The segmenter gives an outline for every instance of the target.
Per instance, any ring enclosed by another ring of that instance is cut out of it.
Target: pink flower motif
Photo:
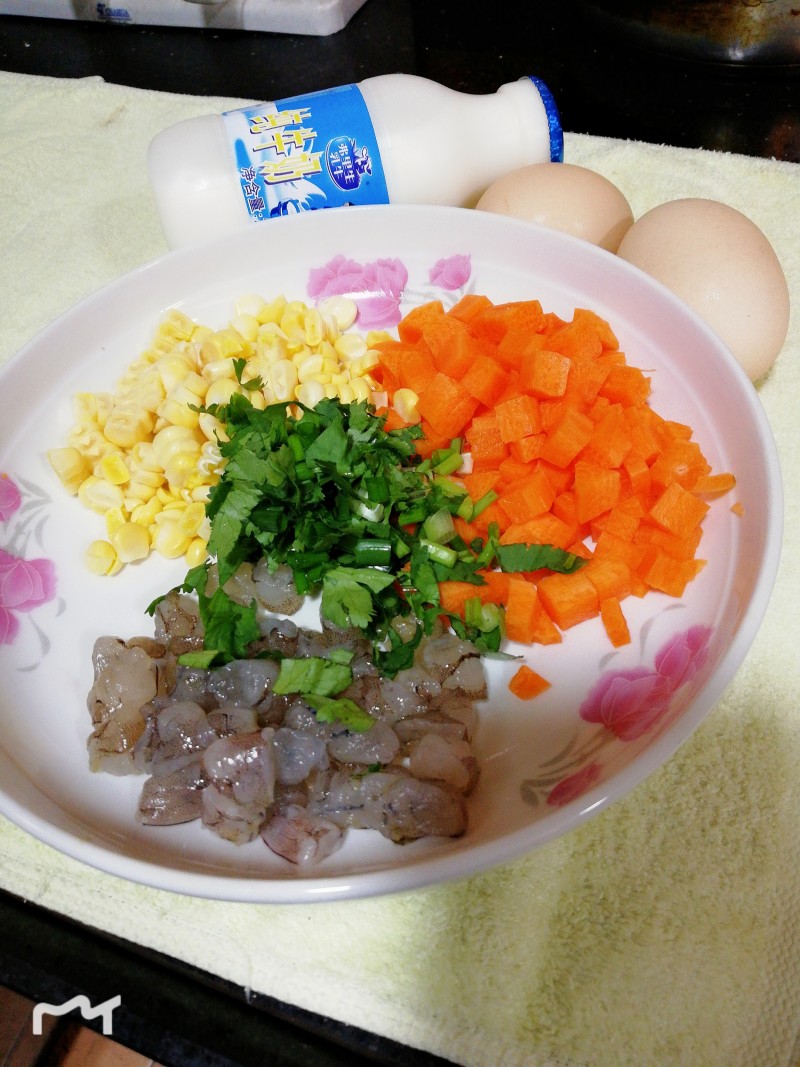
[[[460,288],[468,281],[471,274],[471,256],[467,254],[457,254],[437,261],[429,272],[429,279],[431,283],[447,290],[455,290]]]
[[[603,674],[580,707],[580,715],[586,721],[600,723],[625,742],[635,740],[655,726],[668,710],[674,694],[700,671],[707,658],[711,630],[707,627],[695,625],[669,639],[655,655],[655,670],[642,667]]]
[[[602,766],[595,762],[589,764],[558,782],[546,797],[547,804],[551,806],[564,806],[580,796],[587,791],[599,781],[602,771]]]
[[[0,475],[0,521],[7,521],[19,508],[21,504],[21,495],[17,486],[11,478],[6,475]]]
[[[330,296],[347,296],[356,301],[359,311],[359,324],[366,329],[396,325],[401,319],[400,304],[409,275],[402,261],[395,259],[381,259],[365,264],[360,264],[342,255],[337,255],[324,266],[310,270],[307,286],[308,294],[317,301]]]
[[[687,683],[698,673],[705,663],[708,656],[708,646],[712,630],[706,626],[694,625],[683,633],[677,634],[662,646],[655,658],[655,667],[659,674],[670,680],[674,690]]]
[[[655,671],[641,667],[603,674],[579,709],[581,717],[586,721],[600,723],[623,741],[633,741],[651,729],[667,711],[674,688],[670,681]]]
[[[19,623],[15,616],[0,605],[0,645],[5,644],[11,644],[17,635],[19,628]]]
[[[0,549],[0,609],[18,612],[31,611],[55,597],[56,584],[54,563],[50,560],[44,559],[26,560],[12,555]]]

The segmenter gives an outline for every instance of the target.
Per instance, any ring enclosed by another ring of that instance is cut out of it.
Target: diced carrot
[[[730,511],[740,517],[742,517],[745,513],[745,506],[740,500],[730,506]]]
[[[461,297],[457,303],[446,312],[450,316],[456,318],[468,323],[480,312],[492,306],[492,301],[486,295],[468,293]]]
[[[539,432],[541,428],[538,403],[536,399],[526,394],[520,394],[512,398],[498,403],[495,409],[498,427],[502,440],[507,444]]]
[[[491,410],[474,416],[471,423],[465,430],[465,435],[472,458],[473,470],[490,468],[496,470],[508,454],[508,447],[501,437],[495,410]]]
[[[508,683],[508,687],[512,694],[523,700],[534,699],[551,687],[551,683],[541,675],[527,665],[523,664],[517,670]]]
[[[586,563],[581,572],[591,581],[597,593],[600,602],[610,597],[622,600],[631,594],[631,569],[623,562],[594,556]]]
[[[556,495],[548,478],[542,470],[536,469],[526,477],[511,484],[499,497],[500,503],[512,523],[522,523],[549,512]]]
[[[418,408],[420,414],[432,427],[439,434],[453,438],[459,436],[468,424],[476,410],[479,402],[462,388],[459,382],[438,371],[419,395]]]
[[[627,364],[623,364],[611,368],[599,392],[613,402],[617,402],[627,406],[644,405],[650,393],[650,381],[639,368]]]
[[[414,441],[416,453],[423,458],[428,458],[438,449],[449,447],[452,440],[452,435],[448,434],[441,434],[435,431],[433,427],[422,418],[420,425],[422,436]]]
[[[652,485],[649,466],[641,455],[632,449],[626,455],[623,461],[622,466],[626,481],[623,487],[623,492],[627,492],[639,498],[649,496]]]
[[[662,492],[648,513],[648,517],[659,526],[681,538],[688,537],[705,516],[709,509],[710,505],[676,482],[672,482]]]
[[[593,359],[600,355],[603,349],[603,345],[594,323],[587,318],[574,316],[571,321],[549,335],[548,347],[577,361]]]
[[[408,311],[398,324],[397,331],[400,340],[414,345],[422,336],[425,325],[435,321],[444,314],[444,309],[441,301],[433,301],[417,306]]]
[[[609,403],[599,420],[595,425],[591,438],[583,452],[582,458],[608,467],[619,468],[632,447],[631,436],[622,405]]]
[[[733,489],[736,485],[736,479],[734,475],[729,472],[717,474],[708,474],[700,477],[695,483],[692,490],[697,494],[714,496],[723,494]]]
[[[600,601],[600,614],[604,627],[613,647],[618,648],[630,643],[631,639],[630,631],[619,600],[613,597]]]
[[[474,471],[463,476],[462,480],[467,491],[471,499],[475,502],[479,500],[489,491],[495,488],[501,477],[499,470],[495,469]]]
[[[595,425],[588,416],[573,407],[567,407],[558,422],[548,434],[542,450],[542,458],[562,468],[570,465],[585,446],[589,443]]]
[[[573,315],[573,321],[589,324],[598,338],[603,349],[618,350],[619,344],[617,338],[609,323],[594,311],[590,309],[576,308]]]
[[[501,544],[523,543],[538,544],[550,544],[566,549],[575,539],[575,529],[553,514],[549,513],[520,523],[508,523],[501,533],[500,540]]]
[[[577,518],[580,523],[587,522],[617,505],[620,499],[621,485],[621,477],[619,471],[595,465],[579,459],[574,466],[574,487],[577,510]]]
[[[504,368],[495,360],[480,352],[474,356],[470,366],[466,369],[461,378],[461,384],[469,393],[487,407],[493,406],[500,399],[507,385],[508,377]]]
[[[543,578],[538,584],[538,590],[541,601],[546,611],[558,628],[563,631],[596,616],[599,611],[599,599],[594,585],[584,573],[585,568],[568,574],[553,573]]]
[[[661,452],[650,467],[652,485],[659,490],[676,480],[685,488],[691,490],[695,488],[698,478],[707,476],[712,470],[696,441],[677,438],[671,441]]]
[[[631,571],[636,571],[646,552],[646,546],[639,544],[635,544],[628,540],[617,536],[607,531],[603,530],[597,538],[594,550],[594,557],[619,561],[625,563]]]
[[[527,348],[520,369],[520,388],[536,397],[547,399],[562,397],[566,393],[569,376],[573,365],[570,358],[548,349]]]
[[[533,643],[537,625],[537,618],[540,610],[537,586],[523,578],[512,575],[509,580],[505,613],[505,625],[507,637],[513,641],[525,644]]]
[[[650,588],[663,592],[670,596],[678,598],[682,596],[688,583],[695,578],[705,565],[705,561],[693,559],[685,560],[677,560],[656,547],[649,548],[638,569],[638,574]]]
[[[674,558],[679,559],[693,559],[699,546],[702,536],[702,526],[698,525],[685,537],[679,537],[673,533],[657,526],[646,523],[639,527],[633,537],[634,543],[642,545],[655,545]]]
[[[443,316],[441,320],[434,322],[424,329],[423,337],[431,350],[436,369],[454,379],[459,381],[483,352],[479,343],[469,333],[466,325],[457,319]]]
[[[526,478],[536,469],[532,464],[521,462],[510,455],[501,462],[498,468],[501,476],[501,488],[507,489],[514,483]]]
[[[545,439],[545,435],[541,433],[526,436],[518,440],[509,443],[509,451],[512,457],[519,462],[528,464],[539,458]]]

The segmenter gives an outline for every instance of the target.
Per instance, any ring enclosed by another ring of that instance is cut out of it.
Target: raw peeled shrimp
[[[140,795],[138,818],[146,825],[171,825],[198,819],[215,834],[240,846],[260,838],[275,854],[303,867],[317,863],[339,848],[348,829],[371,829],[400,844],[428,836],[458,836],[467,830],[467,797],[476,784],[479,769],[473,746],[477,717],[476,703],[487,695],[482,660],[471,644],[440,630],[420,643],[412,666],[389,679],[380,676],[371,659],[370,646],[359,631],[323,626],[322,632],[301,628],[291,620],[259,613],[260,638],[249,648],[253,658],[210,669],[182,666],[177,657],[203,645],[202,627],[193,599],[172,591],[157,607],[154,638],[98,638],[93,655],[95,679],[88,701],[95,727],[89,742],[92,768],[148,775]],[[278,695],[272,690],[280,668],[275,656],[326,656],[335,648],[349,651],[353,681],[344,693],[375,720],[369,730],[350,731],[340,722],[323,721],[299,695]],[[252,570],[236,577],[243,598],[257,585]]]

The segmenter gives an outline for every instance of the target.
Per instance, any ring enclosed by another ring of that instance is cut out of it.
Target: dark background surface
[[[531,3],[524,7],[496,5],[493,17],[474,18],[464,4],[418,0],[369,0],[340,33],[321,37],[130,26],[0,15],[0,69],[27,74],[74,78],[99,75],[109,82],[171,92],[267,100],[321,89],[395,71],[422,75],[464,92],[488,92],[527,73],[542,77],[554,94],[567,131],[800,162],[800,66],[759,63],[718,63],[664,54],[595,21],[580,5]],[[323,1004],[318,1017],[246,992],[166,958],[82,928],[9,895],[0,893],[0,983],[34,1000],[61,1003],[82,991],[96,1004],[119,992],[123,1005],[114,1013],[114,1039],[171,1067],[326,1067],[382,1064],[403,1067],[443,1067],[444,1061],[325,1019]]]

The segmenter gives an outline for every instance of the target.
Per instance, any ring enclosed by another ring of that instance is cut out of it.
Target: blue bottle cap
[[[546,84],[536,76],[529,76],[529,80],[533,82],[539,92],[546,111],[550,137],[550,157],[552,162],[563,162],[564,154],[564,138],[558,109],[553,96]]]

